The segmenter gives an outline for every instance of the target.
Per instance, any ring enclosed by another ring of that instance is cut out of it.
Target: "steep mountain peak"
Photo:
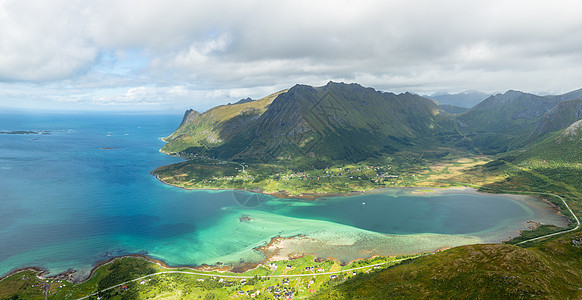
[[[201,113],[197,111],[192,109],[188,109],[185,113],[184,115],[181,123],[180,126],[190,123],[191,123],[197,118],[201,115]]]
[[[385,93],[353,83],[352,84],[329,82],[324,86],[319,87],[297,84],[284,93],[243,104],[219,106],[209,110],[188,126],[182,126],[167,139],[170,143],[162,150],[168,152],[191,151],[211,151],[213,155],[226,159],[241,159],[247,161],[260,161],[304,159],[343,159],[351,161],[357,161],[387,153],[392,153],[398,149],[412,145],[409,139],[431,136],[440,126],[438,122],[440,109],[432,101],[410,93],[399,94]]]
[[[256,101],[249,97],[246,97],[248,98],[240,99],[240,100],[236,102],[231,104],[230,102],[228,105],[234,105],[248,103],[254,101]]]

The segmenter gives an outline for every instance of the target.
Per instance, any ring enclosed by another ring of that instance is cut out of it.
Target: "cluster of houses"
[[[293,299],[296,293],[293,289],[278,285],[276,286],[270,286],[265,289],[265,292],[272,294],[274,299]],[[258,290],[248,291],[239,290],[233,297],[248,296],[252,298],[258,297],[262,293]],[[289,285],[289,279],[284,279],[281,285]],[[243,279],[240,284],[245,284],[247,281]]]
[[[316,272],[316,271],[319,272],[324,272],[325,270],[324,268],[320,267],[314,268],[316,267],[307,267],[306,266],[305,271]]]
[[[380,166],[362,166],[364,167],[353,169],[354,170],[347,169],[343,170],[343,168],[337,168],[340,172],[335,173],[325,169],[325,174],[321,175],[322,176],[317,176],[317,180],[321,178],[330,178],[335,177],[346,176],[351,173],[356,172],[360,173],[366,170],[372,169],[378,173],[377,178],[385,178],[389,177],[394,178],[399,177],[396,175],[387,175],[382,172],[386,167]],[[294,178],[301,180],[306,180],[310,178],[310,174],[305,172],[298,172],[280,177],[283,180],[290,180]],[[387,169],[390,170],[392,166],[386,165]],[[350,176],[349,178],[354,180],[355,176]],[[278,173],[274,176],[281,176]],[[359,176],[358,179],[362,179]]]
[[[246,295],[251,296],[249,297],[254,298],[260,295],[260,291],[258,290],[252,291],[247,291],[239,290],[235,295],[235,297]]]
[[[286,287],[270,286],[265,290],[268,292],[273,294],[273,298],[276,299],[293,299],[295,295],[295,291]]]

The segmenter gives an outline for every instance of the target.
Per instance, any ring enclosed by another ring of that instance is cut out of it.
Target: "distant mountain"
[[[518,135],[528,134],[534,129],[539,118],[553,107],[560,102],[560,99],[553,97],[543,97],[518,91],[510,90],[503,94],[492,95],[465,113],[457,117],[457,121],[460,129],[464,132],[489,132],[505,134]]]
[[[408,93],[400,94],[386,93],[357,85],[331,82],[321,87],[297,85],[288,90],[275,93],[259,100],[244,99],[235,104],[218,106],[202,114],[191,110],[187,111],[179,128],[165,139],[168,143],[161,150],[165,152],[203,153],[210,156],[231,160],[258,161],[284,161],[291,162],[297,159],[358,161],[407,149],[415,151],[414,145],[420,142],[433,147],[452,145],[485,154],[494,154],[520,148],[532,142],[532,138],[565,128],[582,117],[582,100],[570,100],[582,95],[582,89],[561,95],[540,96],[513,90],[491,96],[468,110],[450,105],[438,105],[432,100]],[[435,135],[442,144],[435,144]]]
[[[437,106],[443,110],[449,113],[454,114],[458,114],[463,113],[469,110],[470,108],[465,107],[461,107],[448,104],[440,104]]]
[[[455,106],[460,107],[470,108],[479,103],[491,95],[486,93],[471,90],[455,94],[443,93],[439,93],[424,97],[435,100],[442,105],[451,105]]]
[[[167,152],[188,151],[192,152],[209,151],[215,156],[230,159],[269,161],[276,160],[292,160],[297,158],[361,160],[370,157],[394,152],[403,147],[412,146],[411,139],[433,134],[439,127],[439,120],[444,114],[434,102],[428,99],[408,93],[401,94],[385,93],[358,85],[330,82],[325,86],[316,88],[304,85],[296,85],[287,91],[272,95],[263,99],[247,103],[214,108],[196,118],[194,122],[183,125],[174,133],[166,139],[169,143],[162,149]]]
[[[582,89],[578,89],[561,95],[554,95],[544,96],[546,97],[555,98],[561,101],[565,100],[582,99]]]

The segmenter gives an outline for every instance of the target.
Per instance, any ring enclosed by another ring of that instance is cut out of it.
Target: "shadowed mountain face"
[[[577,99],[575,100],[565,100],[559,103],[547,112],[540,118],[532,135],[532,137],[536,137],[556,131],[567,127],[578,120],[582,119],[582,99]]]
[[[561,101],[553,97],[543,97],[517,91],[509,91],[505,93],[492,96],[477,105],[467,112],[457,118],[460,129],[464,132],[490,132],[501,133],[522,134],[531,132],[535,127],[537,119]]]
[[[578,104],[568,101],[582,98],[582,90],[573,91],[562,95],[546,96],[540,96],[511,90],[503,94],[497,94],[486,99],[467,112],[457,118],[459,126],[463,132],[474,132],[478,131],[482,132],[509,133],[513,135],[527,134],[533,132],[536,127],[544,127],[544,124],[538,124],[539,119],[547,119],[550,121],[557,118],[557,116],[568,115],[568,120],[561,125],[557,125],[554,130],[563,128],[580,118],[575,117]]]
[[[230,115],[219,122],[216,117],[211,118],[214,123],[207,121],[203,123],[196,120],[210,119],[209,115],[223,114],[224,105],[203,114],[190,125],[181,125],[180,134],[175,133],[167,139],[171,142],[163,150],[174,149],[179,151],[198,152],[205,148],[218,157],[236,159],[261,161],[286,160],[302,157],[309,157],[319,159],[346,159],[352,161],[358,161],[366,158],[396,151],[400,148],[412,145],[410,139],[431,135],[440,127],[439,120],[443,113],[433,101],[408,93],[398,95],[381,92],[355,84],[330,83],[325,86],[316,88],[304,85],[297,85],[286,92],[280,94],[270,103],[266,103],[264,111],[240,106],[253,104],[262,100],[238,105],[231,105],[226,108],[238,108],[237,112]],[[181,142],[182,149],[173,147]],[[199,127],[206,127],[204,131]]]
[[[531,142],[535,137],[564,128],[576,120],[578,114],[574,112],[576,103],[570,101],[571,97],[576,97],[580,95],[580,91],[574,91],[566,94],[553,96],[540,96],[511,90],[503,94],[497,94],[486,99],[468,111],[455,116],[455,124],[458,131],[466,138],[464,144],[485,154],[495,154],[522,147]]]
[[[431,101],[408,93],[399,95],[380,92],[354,84],[330,83],[324,87],[316,88],[300,85],[294,87],[274,100],[268,110],[244,132],[243,138],[249,144],[239,156],[245,159],[264,156],[268,159],[287,157],[306,156],[336,159],[361,160],[381,153],[392,152],[403,144],[407,144],[407,139],[431,134],[438,126],[436,119],[441,110]]]
[[[169,142],[162,150],[170,153],[201,154],[224,159],[254,162],[293,161],[298,159],[358,161],[400,151],[415,151],[418,143],[434,147],[450,144],[485,154],[498,153],[525,146],[533,138],[567,127],[582,116],[581,100],[569,100],[573,97],[582,96],[582,89],[558,96],[539,96],[512,90],[489,97],[466,112],[454,114],[445,112],[433,101],[410,93],[398,94],[381,92],[355,84],[331,83],[321,87],[299,85],[255,101],[245,100],[229,105],[218,106],[202,114],[191,110],[187,111],[179,128],[165,140]]]

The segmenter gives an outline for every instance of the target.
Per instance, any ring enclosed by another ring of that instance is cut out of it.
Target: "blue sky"
[[[330,81],[355,82],[385,91],[425,94],[440,92],[459,92],[471,89],[494,93],[513,89],[536,93],[563,93],[582,87],[582,19],[578,15],[582,10],[582,1],[515,1],[482,0],[470,1],[345,1],[258,1],[177,1],[112,0],[92,1],[48,0],[42,1],[0,0],[0,107],[8,108],[54,110],[100,110],[180,112],[190,107],[202,111],[214,106],[247,97],[258,98],[299,83],[317,86]]]

